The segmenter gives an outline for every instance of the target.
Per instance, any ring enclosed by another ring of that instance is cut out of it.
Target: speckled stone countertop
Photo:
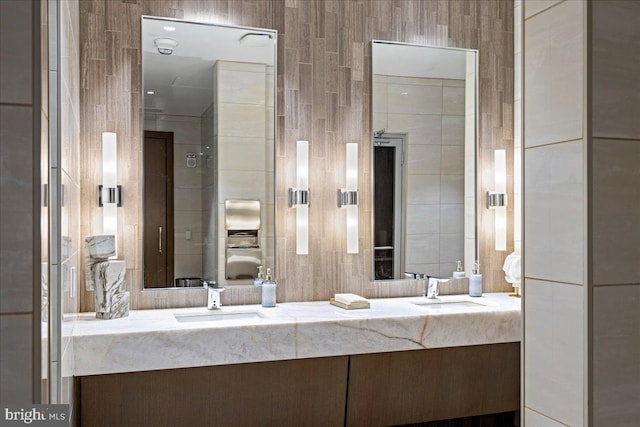
[[[279,303],[276,308],[263,308],[259,305],[227,306],[211,312],[205,308],[191,308],[131,311],[129,318],[98,321],[93,313],[83,313],[65,326],[72,341],[74,358],[74,375],[79,376],[293,359],[501,343],[520,341],[521,317],[521,300],[505,294],[485,294],[478,299],[462,295],[452,295],[430,300],[423,297],[371,299],[371,309],[344,310],[324,302]],[[204,316],[221,314],[222,320],[199,320]],[[188,322],[178,322],[179,316],[187,316]]]

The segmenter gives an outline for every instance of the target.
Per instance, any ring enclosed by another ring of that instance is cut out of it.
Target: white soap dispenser
[[[457,267],[455,272],[453,272],[453,277],[456,278],[463,278],[465,277],[465,273],[462,266],[462,263],[459,259],[457,262]]]
[[[479,271],[479,262],[475,260],[472,272],[469,277],[469,296],[474,297],[482,297],[482,275]]]
[[[271,269],[267,268],[266,276],[265,280],[261,283],[262,291],[262,307],[276,307],[276,290],[277,284],[272,280]]]

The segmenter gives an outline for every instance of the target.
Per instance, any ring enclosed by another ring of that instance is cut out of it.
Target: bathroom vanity
[[[283,303],[270,310],[256,306],[230,306],[216,312],[202,308],[132,311],[129,318],[101,322],[84,313],[74,322],[71,333],[75,352],[75,370],[81,403],[79,409],[81,425],[364,425],[395,425],[519,410],[519,380],[520,300],[504,294],[487,294],[481,298],[453,295],[431,300],[421,297],[371,300],[371,309],[344,311],[325,302]]]

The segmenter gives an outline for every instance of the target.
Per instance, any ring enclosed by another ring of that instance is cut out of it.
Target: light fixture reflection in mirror
[[[144,113],[143,169],[139,175],[144,183],[143,236],[144,288],[156,288],[200,286],[201,280],[215,281],[224,286],[252,284],[259,265],[275,268],[275,179],[275,155],[276,31],[200,23],[144,16],[142,20],[142,50]],[[243,238],[243,230],[227,230],[227,201],[251,202],[258,205],[260,230],[245,230],[253,240]],[[251,263],[239,273],[237,259],[244,259],[250,256]]]
[[[475,157],[477,149],[477,51],[406,44],[386,41],[372,41],[372,112],[374,203],[373,210],[374,280],[405,279],[405,271],[443,277],[451,277],[459,260],[463,260],[468,274],[477,255],[476,230],[476,196]]]

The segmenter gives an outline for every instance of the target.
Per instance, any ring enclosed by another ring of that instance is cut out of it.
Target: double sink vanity
[[[75,356],[75,374],[79,383],[82,424],[132,425],[133,419],[148,425],[187,425],[196,407],[208,413],[192,420],[216,420],[222,425],[390,425],[519,410],[519,383],[520,299],[499,292],[474,298],[463,295],[448,295],[433,299],[421,297],[371,299],[371,309],[343,310],[323,301],[279,303],[276,308],[263,308],[259,305],[225,306],[218,310],[208,310],[204,307],[132,311],[129,317],[107,321],[99,321],[90,313],[84,313],[68,325]]]
[[[486,293],[479,298],[457,295],[371,299],[368,309],[344,310],[328,303],[333,289],[319,287],[306,294],[325,301],[283,302],[272,308],[250,305],[224,306],[216,310],[199,307],[131,311],[128,317],[101,322],[93,313],[82,313],[63,325],[71,341],[80,425],[358,426],[388,426],[514,412],[520,409],[520,300],[505,293]],[[299,297],[285,290],[305,284],[295,283],[295,257],[285,270],[274,246],[286,235],[275,231],[276,194],[284,194],[286,183],[276,185],[275,170],[288,168],[287,161],[275,168],[275,148],[284,143],[276,134],[277,32],[204,24],[145,16],[142,20],[142,42],[145,168],[135,178],[144,184],[143,242],[138,242],[142,267],[133,296],[158,294],[157,300],[168,301],[180,290],[166,289],[204,280],[251,294],[258,265],[272,266],[288,300]],[[431,47],[375,40],[371,41],[371,140],[358,140],[361,166],[344,164],[351,200],[344,215],[326,201],[343,183],[327,179],[319,186],[317,169],[296,184],[296,232],[312,241],[327,237],[332,255],[321,261],[303,238],[287,248],[287,254],[309,256],[309,267],[346,270],[367,255],[371,268],[360,272],[383,286],[406,285],[406,275],[448,277],[456,270],[469,277],[473,263],[483,259],[477,244],[478,56],[477,50]],[[371,170],[371,182],[359,182],[361,190],[371,184],[372,196],[357,198],[357,185],[350,187],[359,170]],[[333,286],[346,292],[360,288],[350,276],[335,274]],[[198,90],[177,90],[195,75],[189,64],[201,70]],[[306,218],[309,185],[314,186],[314,205],[325,209]],[[303,172],[313,168],[307,155],[289,153]],[[309,217],[315,222],[311,229],[333,223],[341,225],[309,236]],[[311,143],[330,153],[346,140],[332,145],[320,139]],[[358,232],[358,220],[372,232],[368,243]],[[367,221],[357,209],[373,212]],[[346,213],[355,211],[355,228]],[[175,55],[163,45],[173,41]],[[396,289],[388,295],[412,295]],[[354,231],[355,248],[348,242]],[[307,286],[326,276],[316,276]]]

